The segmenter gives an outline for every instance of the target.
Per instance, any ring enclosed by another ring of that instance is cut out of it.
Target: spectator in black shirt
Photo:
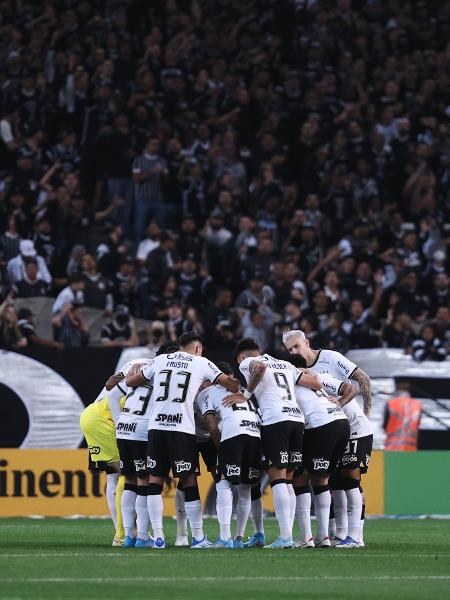
[[[99,273],[97,269],[97,263],[91,254],[85,254],[82,259],[82,268],[83,278],[85,283],[84,288],[84,302],[86,306],[102,310],[110,315],[113,313],[114,303],[112,291],[112,286],[110,281]]]
[[[38,277],[38,268],[37,261],[33,258],[24,258],[24,277],[12,285],[12,287],[18,298],[27,298],[47,296],[49,295],[49,287],[48,283]]]
[[[328,321],[328,326],[323,335],[324,342],[324,346],[329,349],[344,354],[350,349],[350,342],[348,336],[342,327],[343,321],[343,314],[336,312],[330,314]]]
[[[421,362],[425,360],[440,361],[444,361],[447,356],[447,351],[438,337],[436,337],[434,327],[431,325],[424,325],[420,332],[420,337],[413,341],[412,346],[412,351],[413,359],[418,362]]]
[[[101,342],[104,347],[124,347],[137,346],[139,343],[139,339],[136,332],[134,320],[130,315],[128,308],[123,305],[117,306],[113,321],[103,326],[101,332]]]
[[[27,308],[21,308],[18,313],[18,327],[23,336],[27,339],[28,347],[37,346],[53,348],[58,350],[62,350],[64,346],[62,343],[56,341],[43,338],[37,334],[33,318],[33,314],[31,310]]]

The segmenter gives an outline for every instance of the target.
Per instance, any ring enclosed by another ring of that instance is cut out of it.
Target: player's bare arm
[[[302,386],[316,391],[322,388],[323,385],[322,382],[317,374],[307,369],[299,369],[302,373],[301,377],[297,380],[296,385]]]
[[[246,391],[243,393],[238,391],[224,398],[222,404],[225,406],[230,406],[234,404],[244,402],[253,392],[262,380],[267,367],[266,363],[255,360],[250,363],[249,368],[250,376]]]
[[[358,392],[358,387],[349,383],[343,383],[340,387],[339,391],[340,395],[338,402],[342,406],[344,406],[354,399]]]
[[[222,373],[217,379],[215,383],[225,388],[231,392],[235,393],[239,391],[240,387],[239,380],[231,376]]]
[[[370,416],[372,400],[371,397],[370,378],[362,369],[358,368],[353,374],[351,379],[355,381],[359,384],[360,392],[363,398],[364,409],[364,413],[366,416]]]
[[[110,391],[119,383],[125,378],[125,374],[121,372],[118,373],[113,375],[109,377],[105,385],[106,391]]]
[[[211,438],[216,446],[217,447],[220,445],[221,436],[216,417],[215,413],[207,413],[205,417],[211,436]]]
[[[126,385],[130,387],[137,387],[145,383],[147,381],[146,380],[141,371],[134,372],[136,373],[129,372],[126,378]]]

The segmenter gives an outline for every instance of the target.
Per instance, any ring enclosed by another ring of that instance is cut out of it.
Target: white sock
[[[216,485],[217,498],[216,501],[216,509],[220,530],[220,538],[225,541],[231,537],[231,523],[233,504],[233,494],[230,483],[226,480],[221,480]]]
[[[163,501],[161,493],[156,495],[147,495],[147,505],[153,531],[153,535],[155,539],[160,538],[164,539],[163,526]]]
[[[348,535],[354,539],[354,540],[359,542],[360,532],[360,524],[362,508],[362,497],[358,487],[353,489],[346,490],[348,513]]]
[[[117,529],[117,517],[115,503],[115,496],[119,475],[118,473],[112,473],[106,475],[106,497],[109,510],[114,524],[114,528]]]
[[[287,486],[290,498],[290,507],[291,527],[292,530],[294,523],[295,519],[296,505],[296,498],[295,494],[294,489],[291,483],[288,483]]]
[[[237,527],[236,536],[243,537],[244,535],[251,508],[251,484],[240,483],[238,489],[237,519]]]
[[[295,516],[298,524],[300,536],[301,540],[307,541],[312,538],[311,519],[311,495],[308,491],[307,493],[303,493],[296,496],[296,507]]]
[[[135,513],[136,497],[137,495],[135,491],[124,489],[121,499],[121,507],[122,517],[125,534],[125,536],[134,537],[134,529]]]
[[[276,518],[277,518],[280,530],[280,537],[285,538],[291,538],[292,534],[291,519],[291,510],[290,497],[287,484],[285,483],[278,483],[272,487],[273,501]]]
[[[202,507],[200,499],[188,502],[185,502],[185,507],[193,538],[200,540],[204,537],[203,526],[202,511]]]
[[[254,533],[260,533],[264,534],[263,511],[263,504],[262,497],[251,501],[251,516],[254,528]]]
[[[347,537],[348,529],[347,502],[347,498],[345,490],[333,490],[332,494],[333,496],[333,501],[335,518],[336,526],[336,536],[341,539],[345,539]]]
[[[364,534],[365,516],[365,497],[363,489],[360,486],[360,491],[362,499],[362,508],[360,524],[360,533],[359,542],[363,542],[364,538]]]
[[[331,495],[329,490],[314,495],[314,504],[317,523],[318,528],[317,535],[320,537],[328,537],[328,532],[329,518],[331,502]]]
[[[135,511],[136,509],[136,515],[137,537],[144,540],[148,540],[149,536],[148,532],[149,528],[150,519],[147,506],[147,496],[138,494],[136,498]]]
[[[185,496],[184,491],[177,488],[175,495],[175,503],[177,523],[177,536],[188,536],[187,525],[187,517],[185,507]]]

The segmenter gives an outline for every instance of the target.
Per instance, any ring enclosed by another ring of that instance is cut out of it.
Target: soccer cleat
[[[294,540],[293,546],[294,544],[294,548],[301,549],[313,548],[315,547],[314,540],[312,537],[308,540],[305,540],[300,537],[299,537]]]
[[[265,546],[263,547],[269,549],[282,548],[292,548],[293,546],[293,541],[291,537],[289,538],[284,538],[278,537],[273,543]]]
[[[154,540],[151,538],[147,539],[149,540],[144,540],[140,538],[137,538],[135,546],[135,548],[153,548],[154,546]]]
[[[188,536],[186,535],[179,535],[176,537],[175,546],[176,547],[189,547],[189,543]]]
[[[251,548],[256,547],[261,548],[266,546],[266,542],[264,533],[254,533],[253,535],[249,537],[247,542],[244,543],[244,548]]]
[[[213,548],[214,544],[208,540],[207,536],[205,535],[201,540],[197,540],[194,538],[192,538],[191,548],[200,549],[209,548]]]
[[[244,548],[244,544],[242,536],[236,536],[234,540],[234,548],[237,549],[242,549]]]
[[[214,547],[215,548],[228,549],[232,549],[235,547],[232,539],[231,537],[227,540],[223,540],[220,538],[215,542]]]
[[[335,546],[343,541],[342,538],[340,538],[336,536],[331,536],[330,539],[331,547],[335,547]]]
[[[337,548],[343,548],[347,549],[354,548],[359,548],[359,543],[349,536],[348,536],[338,544],[334,547]]]
[[[153,543],[153,548],[158,549],[164,549],[166,548],[165,539],[158,537]]]
[[[315,548],[330,548],[331,546],[330,538],[327,536],[317,536],[314,540]]]
[[[112,543],[112,547],[123,547],[124,543],[124,540],[119,538],[114,538]]]
[[[123,546],[125,548],[132,548],[135,546],[136,542],[136,538],[128,536],[127,535],[124,539]]]

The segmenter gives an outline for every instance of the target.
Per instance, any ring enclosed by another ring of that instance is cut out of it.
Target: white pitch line
[[[85,552],[81,553],[74,552],[32,553],[0,553],[0,558],[29,558],[52,557],[71,558],[76,557],[91,560],[95,551],[95,557],[120,557],[121,559],[125,556],[142,557],[149,558],[178,557],[187,555],[187,550],[175,551],[166,550],[154,552],[149,549],[138,551],[130,549],[118,549],[114,552],[107,552],[99,553],[92,549],[92,553]],[[256,551],[265,557],[274,557],[298,555],[304,558],[308,556],[313,556],[317,558],[329,559],[331,554],[333,557],[333,562],[337,558],[370,558],[447,558],[448,555],[439,553],[429,554],[408,554],[404,553],[393,554],[389,553],[383,554],[374,554],[363,550],[348,552],[335,552],[331,549],[324,552],[310,551],[307,553],[293,550],[289,551],[268,552],[263,549]],[[223,561],[224,552],[216,552],[212,549],[207,554],[208,558],[218,558]],[[189,557],[205,557],[205,553],[189,553]],[[229,551],[225,555],[230,556]],[[238,553],[233,554],[237,557]]]
[[[97,577],[91,578],[59,577],[38,578],[34,577],[28,578],[0,578],[0,583],[87,583],[115,583],[170,582],[243,582],[247,581],[258,582],[286,582],[326,580],[333,581],[416,581],[446,581],[450,580],[450,575],[429,575],[407,576],[384,575],[378,576],[288,576],[259,576],[227,576],[199,577],[119,577],[113,578]]]

